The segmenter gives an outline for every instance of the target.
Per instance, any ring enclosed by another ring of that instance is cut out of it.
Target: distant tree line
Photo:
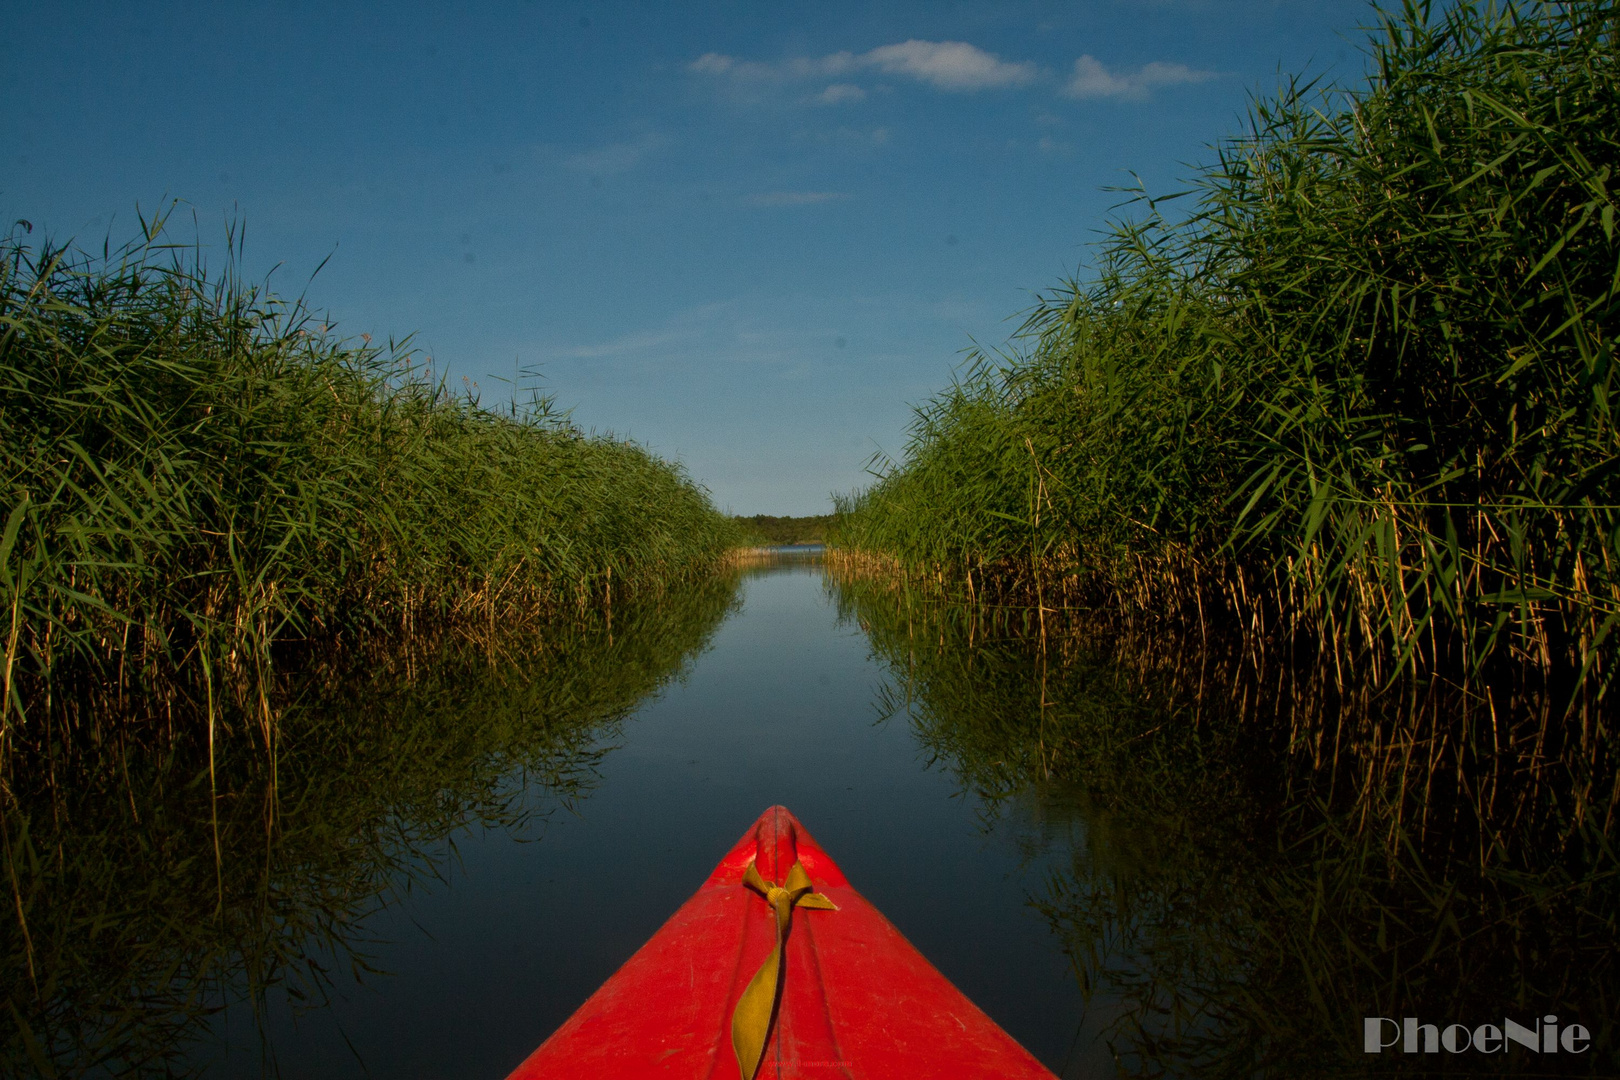
[[[734,517],[737,523],[754,544],[824,543],[827,525],[832,521],[832,515],[794,517],[788,516],[755,515]]]

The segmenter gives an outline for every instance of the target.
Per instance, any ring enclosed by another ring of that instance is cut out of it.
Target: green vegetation
[[[827,528],[833,519],[831,515],[796,517],[779,517],[767,515],[755,515],[751,517],[738,517],[734,519],[744,535],[746,542],[758,545],[778,545],[820,543],[825,541]]]
[[[1367,87],[1340,95],[1302,81],[1253,107],[1249,133],[1226,143],[1195,184],[1196,211],[1174,222],[1159,199],[1102,246],[1096,276],[1050,292],[1029,315],[1016,356],[979,356],[960,382],[919,410],[904,461],[866,491],[840,500],[830,542],[978,596],[1109,603],[1123,609],[1313,636],[1328,663],[1381,678],[1402,670],[1455,670],[1469,680],[1499,661],[1562,684],[1607,684],[1620,609],[1620,434],[1612,411],[1620,272],[1615,168],[1620,167],[1620,14],[1608,0],[1486,5],[1408,3],[1374,34]]]
[[[635,444],[581,435],[541,397],[499,412],[480,407],[473,390],[453,395],[404,348],[341,341],[299,306],[236,279],[241,244],[229,235],[230,266],[211,277],[200,255],[165,242],[159,220],[127,249],[95,255],[21,244],[17,229],[0,246],[0,449],[5,517],[0,542],[0,597],[5,610],[4,734],[0,741],[37,739],[59,710],[63,731],[93,728],[133,700],[161,714],[145,692],[173,681],[183,696],[212,703],[227,683],[249,694],[266,679],[273,646],[457,626],[509,627],[708,573],[737,540],[736,528],[680,470]]]
[[[1558,1066],[1603,1075],[1617,1067],[1620,751],[1610,698],[1620,606],[1620,434],[1612,411],[1620,273],[1615,177],[1620,164],[1620,10],[1611,2],[1410,4],[1381,20],[1366,88],[1344,95],[1301,81],[1253,107],[1251,128],[1199,176],[1184,218],[1151,199],[1101,247],[1096,274],[1042,296],[1008,356],[977,355],[959,383],[918,410],[905,458],[868,489],[839,501],[829,539],[846,598],[905,691],[886,702],[970,788],[993,800],[1026,790],[1031,775],[1080,789],[1073,863],[1038,900],[1099,1003],[1123,1070],[1139,1075],[1290,1076],[1369,1071],[1350,1026],[1364,1016],[1578,1015],[1602,1041],[1590,1057]],[[1379,1069],[1424,1071],[1435,1064],[1384,1057]]]
[[[36,754],[15,765],[12,791],[0,811],[7,916],[0,918],[0,1073],[16,1077],[190,1076],[202,1071],[193,1042],[209,1036],[211,1016],[224,1006],[255,1008],[273,991],[310,1010],[322,1007],[335,978],[371,971],[369,916],[454,870],[456,837],[480,828],[522,831],[592,792],[599,762],[618,740],[619,722],[699,655],[734,603],[736,577],[720,574],[600,613],[505,635],[496,651],[455,634],[342,658],[294,675],[279,673],[266,690],[281,733],[274,761],[246,739],[225,739],[215,759],[197,716],[137,744],[121,736],[68,757]],[[226,729],[253,731],[259,718],[228,707],[218,721]]]
[[[838,581],[840,614],[859,623],[892,675],[878,712],[909,722],[926,751],[997,815],[1038,806],[1032,832],[1060,852],[1050,876],[1031,896],[1061,941],[1096,1017],[1082,1038],[1103,1037],[1125,1076],[1247,1077],[1433,1075],[1433,1057],[1396,1054],[1370,1061],[1361,1048],[1361,1016],[1418,1016],[1480,1022],[1553,1013],[1591,1029],[1594,1045],[1582,1058],[1471,1057],[1463,1071],[1519,1075],[1527,1068],[1606,1077],[1620,1065],[1620,868],[1609,821],[1581,809],[1595,795],[1540,758],[1535,743],[1504,732],[1502,753],[1489,739],[1411,738],[1437,726],[1422,714],[1473,716],[1472,731],[1489,731],[1488,714],[1522,718],[1535,703],[1507,697],[1492,702],[1437,682],[1410,696],[1337,685],[1332,667],[1269,662],[1239,637],[1113,626],[1076,614],[939,602],[938,591],[862,574]]]

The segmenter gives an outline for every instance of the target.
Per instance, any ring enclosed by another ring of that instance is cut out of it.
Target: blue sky
[[[583,428],[627,435],[684,464],[724,508],[740,513],[825,513],[829,493],[859,487],[873,452],[900,453],[910,407],[948,383],[969,344],[1002,344],[1036,291],[1077,272],[1132,172],[1162,194],[1240,126],[1249,95],[1275,89],[1280,72],[1313,71],[1353,85],[1363,73],[1364,0],[1092,0],[958,4],[560,3],[36,3],[0,0],[0,212],[58,240],[128,240],[142,210],[181,198],[184,236],[195,213],[204,244],[222,244],[227,217],[246,221],[248,270],[329,313],[343,333],[414,338],[438,367],[479,382],[488,401],[508,393],[500,378],[531,368]]]

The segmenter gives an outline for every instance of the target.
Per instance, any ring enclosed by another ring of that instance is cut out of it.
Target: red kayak
[[[988,1077],[1053,1080],[1053,1075],[950,983],[848,882],[838,867],[785,807],[770,807],[674,916],[514,1072],[509,1079],[667,1077],[743,1080],[762,1078],[870,1078]]]

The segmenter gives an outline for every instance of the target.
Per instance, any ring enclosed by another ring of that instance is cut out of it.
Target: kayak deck
[[[741,1071],[732,1031],[733,1013],[747,986],[778,949],[777,921],[762,891],[743,883],[750,862],[767,885],[785,882],[795,862],[801,864],[816,891],[836,908],[794,907],[782,948],[779,998],[755,1077],[787,1078],[994,1077],[1052,1080],[1052,1074],[950,983],[862,896],[791,813],[778,805],[767,810],[669,921],[508,1078],[670,1077],[738,1080]]]

